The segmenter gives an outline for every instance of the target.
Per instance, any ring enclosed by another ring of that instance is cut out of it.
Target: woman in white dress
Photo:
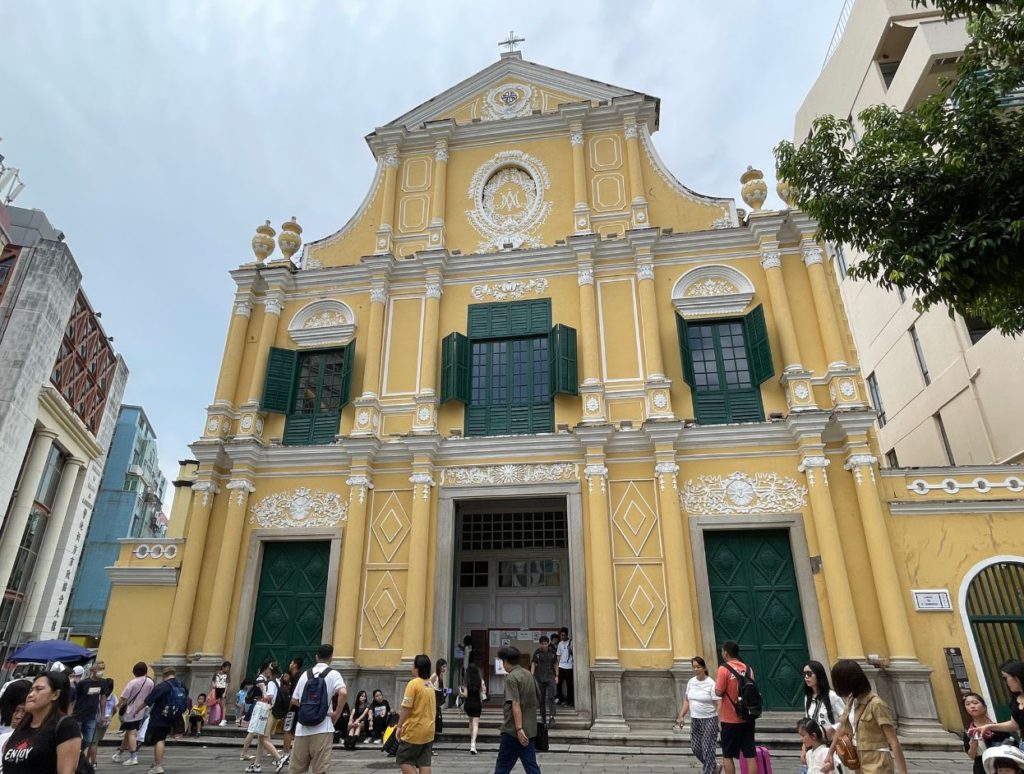
[[[691,716],[691,749],[693,753],[702,764],[704,774],[715,774],[722,769],[716,758],[716,749],[719,733],[718,706],[722,700],[715,694],[715,680],[709,676],[705,660],[700,657],[694,657],[691,662],[695,675],[687,682],[684,700],[673,728],[679,731],[687,714]]]

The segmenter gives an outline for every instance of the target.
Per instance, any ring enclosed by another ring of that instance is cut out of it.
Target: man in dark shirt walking
[[[96,751],[93,747],[101,699],[105,699],[105,681],[102,679],[105,667],[103,662],[96,662],[91,668],[88,677],[79,681],[76,687],[76,695],[72,716],[78,723],[82,732],[82,751],[87,752],[87,756],[95,765]]]
[[[506,646],[497,651],[506,671],[505,686],[504,720],[501,728],[499,749],[494,774],[510,774],[516,762],[521,761],[526,774],[542,774],[536,760],[535,740],[537,733],[537,714],[539,703],[536,682],[532,674],[519,665],[520,653],[514,646]]]
[[[550,648],[548,636],[541,636],[539,640],[539,648],[534,652],[531,662],[531,670],[537,683],[542,719],[546,726],[555,726],[555,694],[558,681],[557,670],[557,657],[554,651]]]

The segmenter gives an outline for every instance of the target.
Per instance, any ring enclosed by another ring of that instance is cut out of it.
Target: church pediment
[[[518,52],[503,55],[499,61],[392,121],[386,127],[414,128],[426,122],[449,119],[461,124],[482,121],[506,120],[534,114],[555,112],[561,104],[589,101],[596,103],[639,93],[634,91],[593,80],[521,59]]]

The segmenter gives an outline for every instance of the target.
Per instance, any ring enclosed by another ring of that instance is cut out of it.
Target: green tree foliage
[[[1024,92],[1024,0],[995,3],[981,0],[937,0],[947,18],[966,16],[971,39],[956,80],[904,113],[883,105],[869,107],[857,117],[858,142],[848,121],[829,115],[815,120],[810,138],[798,148],[786,140],[775,148],[779,176],[796,188],[799,206],[818,220],[821,238],[855,246],[865,257],[849,269],[852,276],[912,292],[919,310],[938,305],[986,320],[1005,334],[1024,333]]]

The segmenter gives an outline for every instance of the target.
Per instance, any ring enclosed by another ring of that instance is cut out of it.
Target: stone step
[[[678,731],[672,729],[672,720],[653,720],[631,721],[628,731],[592,730],[588,721],[578,717],[574,711],[567,710],[556,715],[556,723],[549,733],[552,744],[562,746],[648,748],[689,750],[689,725]],[[796,722],[802,716],[798,713],[767,713],[757,723],[757,741],[771,750],[797,750],[801,743],[795,729]],[[962,741],[954,734],[931,736],[900,736],[906,750],[941,752],[962,751]],[[444,724],[443,741],[447,744],[469,744],[468,720],[461,710],[446,709],[443,714]],[[228,744],[240,744],[246,733],[244,728],[230,722],[225,727],[206,727],[202,739],[210,742]],[[481,716],[478,740],[494,742],[502,722],[502,713],[496,708],[485,708]]]

